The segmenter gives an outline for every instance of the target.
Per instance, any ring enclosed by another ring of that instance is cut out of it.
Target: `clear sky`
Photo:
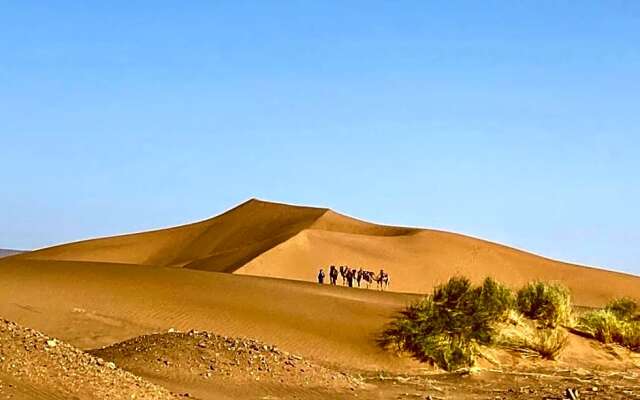
[[[155,228],[207,218],[251,197],[327,207],[371,221],[451,230],[519,247],[550,257],[640,274],[640,3],[636,1],[275,1],[105,1],[0,1],[0,247],[26,249],[86,238]]]

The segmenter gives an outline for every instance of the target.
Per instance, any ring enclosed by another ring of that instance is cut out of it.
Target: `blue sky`
[[[640,274],[640,3],[633,1],[484,1],[316,1],[65,2],[0,1],[0,248],[33,248],[85,238],[161,227],[207,218],[251,197],[328,207],[354,216],[378,222],[453,230],[526,249],[546,256]]]

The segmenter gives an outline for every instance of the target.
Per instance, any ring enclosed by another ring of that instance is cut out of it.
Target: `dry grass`
[[[638,306],[636,302],[627,298],[615,299],[607,305],[605,309],[593,311],[585,314],[579,319],[577,329],[604,343],[616,343],[635,351],[640,351],[640,322],[637,314]]]
[[[573,314],[570,291],[564,286],[556,283],[536,282],[531,282],[517,292],[517,304],[518,310],[528,318],[538,321],[543,327],[552,328],[561,325],[569,326],[573,325]]]
[[[497,329],[499,333],[496,340],[496,345],[518,352],[524,357],[538,357],[551,360],[556,360],[562,352],[568,343],[568,336],[563,328],[558,328],[538,327],[535,322],[527,319],[517,311],[512,311],[507,322],[498,324]]]

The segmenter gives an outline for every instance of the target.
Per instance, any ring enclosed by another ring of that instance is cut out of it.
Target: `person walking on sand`
[[[353,283],[354,275],[351,269],[348,269],[346,273],[346,276],[348,287],[353,287]]]
[[[331,285],[335,285],[337,284],[338,272],[337,267],[336,269],[335,265],[331,265],[330,268],[329,275],[330,279],[330,283]]]
[[[321,268],[319,272],[317,277],[319,285],[324,283],[325,274],[323,269]]]

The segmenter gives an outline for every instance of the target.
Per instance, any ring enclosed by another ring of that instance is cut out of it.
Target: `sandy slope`
[[[429,292],[434,285],[444,282],[454,275],[463,275],[478,281],[487,276],[491,276],[515,288],[533,280],[561,281],[571,289],[576,304],[587,306],[600,306],[615,296],[640,296],[640,277],[562,263],[480,240],[444,232],[427,230],[406,236],[375,237],[337,232],[308,229],[252,260],[235,273],[304,280],[308,279],[313,268],[330,264],[368,267],[376,271],[382,268],[391,274],[391,290],[405,292],[422,293]]]
[[[292,207],[251,200],[215,218],[192,224],[161,230],[72,243],[31,252],[16,256],[25,259],[88,261],[141,264],[160,266],[192,266],[196,268],[201,262],[206,262],[208,271],[216,271],[231,272],[257,255],[294,235],[309,226],[327,210],[308,207]]]
[[[83,262],[59,262],[15,259],[5,261],[0,267],[0,315],[43,331],[83,348],[93,348],[156,331],[163,332],[170,328],[206,330],[228,336],[246,336],[255,338],[317,361],[367,369],[405,367],[407,363],[377,349],[374,339],[390,315],[412,299],[407,295],[324,286],[309,283],[171,268]]]
[[[202,270],[313,281],[319,267],[333,263],[378,270],[382,267],[391,274],[393,291],[421,293],[430,291],[433,285],[444,281],[454,274],[463,274],[477,280],[489,275],[516,287],[534,279],[563,282],[571,288],[578,304],[588,306],[601,305],[613,296],[638,296],[639,277],[559,262],[493,243],[457,234],[438,231],[376,225],[341,215],[327,209],[295,206],[251,200],[217,217],[193,224],[162,230],[73,243],[18,255],[14,259],[89,261],[181,267]]]

